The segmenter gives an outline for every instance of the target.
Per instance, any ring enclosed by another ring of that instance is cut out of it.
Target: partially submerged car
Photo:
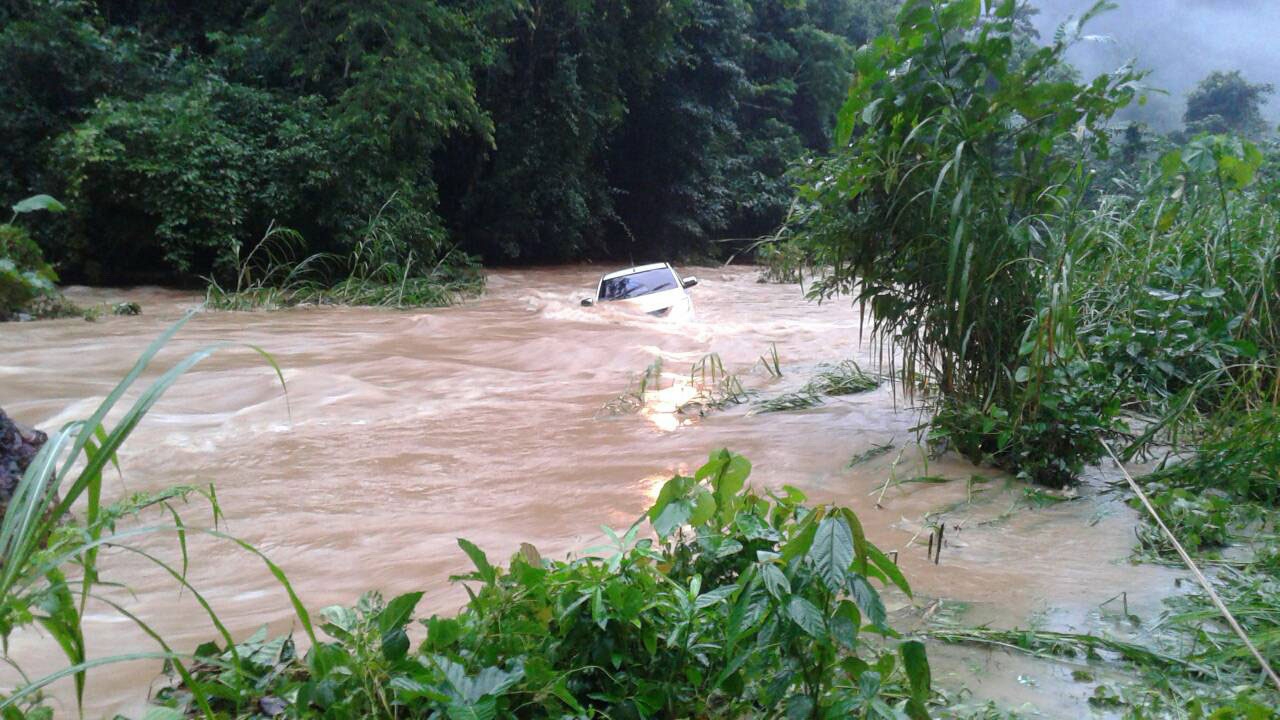
[[[687,289],[699,284],[696,277],[680,278],[667,262],[632,267],[607,274],[600,279],[595,297],[582,299],[582,306],[590,306],[600,302],[615,302],[622,303],[654,316],[665,317],[670,315],[685,316],[692,314],[692,301]]]

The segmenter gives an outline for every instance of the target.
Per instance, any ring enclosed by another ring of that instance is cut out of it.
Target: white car
[[[604,275],[599,281],[595,297],[582,299],[582,306],[590,306],[600,302],[618,302],[658,317],[677,316],[691,316],[693,310],[692,301],[687,289],[699,284],[696,277],[680,278],[668,263],[657,263],[633,267]]]

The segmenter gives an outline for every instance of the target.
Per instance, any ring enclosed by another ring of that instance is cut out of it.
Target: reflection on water
[[[660,320],[608,306],[582,308],[577,301],[596,284],[598,268],[493,271],[486,296],[462,307],[419,311],[311,307],[275,313],[206,313],[195,318],[158,358],[158,369],[214,339],[256,344],[273,353],[288,380],[287,404],[272,371],[250,352],[217,354],[188,373],[155,407],[119,455],[128,492],[214,483],[232,532],[259,546],[284,568],[310,608],[352,601],[368,588],[389,594],[424,589],[423,611],[449,612],[466,599],[446,578],[468,566],[455,538],[467,537],[500,559],[530,541],[548,558],[597,544],[600,524],[623,528],[639,517],[672,472],[691,473],[712,449],[728,446],[753,460],[755,484],[799,486],[816,502],[837,501],[858,511],[871,538],[886,550],[896,550],[919,598],[945,597],[968,603],[977,617],[1012,626],[1048,609],[1061,627],[1084,627],[1096,606],[1122,590],[1155,605],[1171,589],[1171,572],[1126,565],[1134,516],[1124,505],[1086,498],[1042,510],[1007,512],[1021,492],[995,484],[975,497],[965,483],[884,485],[886,479],[928,474],[967,479],[975,469],[950,457],[924,464],[918,453],[895,451],[850,468],[849,459],[879,444],[912,438],[918,414],[896,410],[890,389],[836,399],[804,412],[752,415],[745,404],[701,416],[678,412],[700,392],[685,369],[710,352],[761,393],[792,391],[809,379],[816,364],[850,358],[874,368],[871,348],[859,345],[858,312],[840,303],[809,304],[795,285],[760,285],[751,269],[698,268],[695,321]],[[143,316],[0,325],[0,406],[18,419],[47,428],[88,415],[150,340],[200,298],[171,290],[74,291],[78,301],[136,300]],[[237,637],[266,624],[276,633],[294,629],[287,599],[263,566],[224,545],[193,539],[191,577]],[[190,594],[178,595],[170,578],[126,555],[107,553],[105,579],[128,581],[136,595],[115,595],[183,649],[214,636]],[[88,682],[89,717],[137,709],[160,666],[143,662],[94,669]],[[92,607],[87,626],[91,655],[152,648],[144,634],[108,610]],[[601,415],[599,410],[657,357],[663,359],[663,385],[647,394],[639,414]],[[49,639],[25,636],[14,641],[9,653],[34,674],[61,668],[61,659]],[[938,565],[927,560],[922,528],[927,520],[961,525]],[[775,381],[752,369],[771,343],[776,343],[785,377]],[[186,522],[209,524],[208,512],[192,503]],[[171,553],[173,544],[157,539],[148,548]]]
[[[690,424],[693,420],[683,414],[682,408],[699,396],[699,391],[688,375],[664,373],[659,378],[664,382],[664,386],[658,389],[646,389],[644,396],[644,404],[639,413],[661,431],[674,432],[682,426]]]

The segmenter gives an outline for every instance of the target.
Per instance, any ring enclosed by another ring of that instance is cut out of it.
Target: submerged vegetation
[[[711,412],[746,403],[763,392],[762,388],[746,387],[739,374],[727,370],[719,353],[709,353],[693,363],[687,378],[681,375],[664,375],[662,358],[658,358],[632,380],[627,390],[604,405],[599,414],[616,415],[637,413],[652,405],[665,403],[664,392],[677,391],[676,404],[671,411],[679,414],[704,416]],[[822,405],[827,397],[835,397],[866,392],[879,387],[881,380],[867,373],[852,359],[833,365],[819,365],[817,374],[799,389],[759,400],[752,404],[752,412],[779,412],[804,409]],[[769,353],[756,362],[774,382],[784,376],[776,345],[771,344]]]
[[[287,228],[271,227],[264,238],[243,258],[239,257],[240,245],[235,246],[235,286],[224,288],[217,278],[209,278],[205,306],[213,309],[228,310],[275,309],[300,305],[351,305],[393,307],[444,306],[483,292],[484,276],[473,259],[460,253],[447,252],[429,265],[401,243],[375,218],[365,235],[348,256],[329,253],[314,254],[297,262],[292,255],[304,244],[298,233]]]

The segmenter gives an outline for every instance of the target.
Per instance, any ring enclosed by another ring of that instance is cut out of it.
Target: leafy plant
[[[495,566],[476,545],[458,540],[476,569],[455,579],[467,583],[471,600],[458,616],[423,619],[427,637],[411,652],[405,629],[422,594],[413,592],[384,603],[375,595],[366,595],[355,608],[327,608],[321,628],[330,638],[296,659],[286,638],[266,644],[262,635],[240,649],[258,665],[251,675],[224,673],[211,664],[164,698],[174,707],[187,707],[185,688],[219,698],[257,698],[297,717],[347,717],[360,714],[451,717],[813,717],[926,717],[931,685],[924,645],[914,640],[897,641],[874,581],[911,592],[898,567],[866,539],[854,513],[834,506],[803,507],[804,495],[792,488],[762,496],[746,488],[751,464],[728,451],[716,451],[693,477],[672,477],[646,515],[657,538],[641,538],[639,521],[621,535],[605,528],[612,545],[573,559],[553,562],[526,543],[506,567]],[[211,647],[203,654],[210,659],[226,652]]]
[[[48,195],[36,195],[27,198],[12,206],[13,215],[8,223],[0,225],[0,321],[9,319],[21,311],[31,310],[39,299],[57,297],[55,284],[58,280],[57,274],[45,260],[39,247],[22,228],[14,224],[19,215],[38,211],[61,212],[66,209],[60,202]]]
[[[974,0],[916,0],[903,4],[893,29],[857,54],[857,76],[838,118],[835,153],[808,168],[794,222],[795,241],[830,272],[813,280],[810,295],[824,299],[846,292],[871,311],[873,339],[896,350],[907,389],[925,386],[943,403],[932,424],[976,459],[997,450],[987,437],[1001,447],[1022,446],[1036,464],[1034,444],[1054,435],[1055,425],[1076,426],[1076,417],[1099,412],[1101,407],[1079,404],[1088,397],[1049,398],[1055,373],[1070,373],[1074,335],[1073,257],[1081,237],[1072,220],[1088,189],[1080,158],[1107,151],[1106,121],[1135,96],[1138,73],[1125,69],[1083,85],[1062,74],[1066,49],[1079,36],[1079,26],[1106,7],[1100,1],[1048,45],[1027,50],[1021,39],[1015,1],[982,4]],[[1053,455],[1067,454],[1066,464],[1047,473],[1051,482],[1097,456],[1096,440],[1085,429],[1061,439]],[[1005,455],[1008,465],[1021,469],[1023,449]],[[1040,466],[1024,468],[1032,478],[1046,475]],[[1010,432],[1016,428],[1040,429],[1039,436]],[[1055,404],[1073,416],[1060,424]]]
[[[225,638],[230,636],[202,595],[187,580],[187,533],[198,532],[229,541],[263,560],[288,593],[305,631],[312,634],[308,616],[281,570],[249,545],[216,530],[220,512],[214,492],[182,487],[156,494],[137,495],[115,504],[104,504],[104,474],[116,461],[116,453],[166,390],[187,370],[226,345],[212,345],[193,352],[164,372],[142,391],[113,427],[106,424],[107,417],[148,367],[156,354],[191,317],[189,313],[151,343],[88,419],[70,422],[51,434],[29,464],[8,505],[0,526],[0,636],[6,641],[15,629],[38,623],[58,645],[70,664],[67,669],[24,684],[0,698],[2,712],[38,700],[39,689],[63,676],[75,677],[77,703],[83,700],[85,671],[99,665],[142,658],[165,658],[182,677],[191,678],[182,657],[142,619],[118,603],[93,592],[103,581],[99,575],[98,554],[107,545],[138,555],[170,575],[181,588],[191,592]],[[161,647],[157,652],[126,653],[88,661],[83,622],[86,605],[92,597],[139,626]],[[215,530],[200,530],[186,526],[172,503],[197,493],[207,498],[215,520]],[[137,544],[137,539],[158,533],[174,533],[183,560],[177,568]],[[169,524],[117,529],[118,520],[152,507],[163,509],[173,522]],[[208,697],[197,690],[192,694],[194,706],[209,715]],[[273,368],[283,384],[283,378],[272,357],[255,347]],[[233,657],[231,669],[239,671],[238,657]]]
[[[880,383],[879,379],[867,373],[853,360],[846,360],[836,365],[824,367],[810,384],[814,390],[829,396],[837,396],[855,394],[869,391],[878,387]]]

